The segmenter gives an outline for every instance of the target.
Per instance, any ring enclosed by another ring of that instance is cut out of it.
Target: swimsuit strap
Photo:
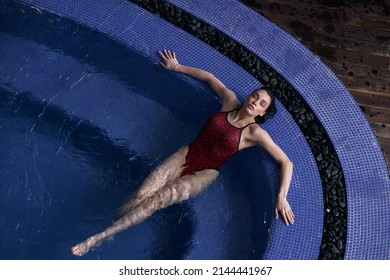
[[[241,129],[242,130],[249,126],[253,124],[258,124],[256,122],[253,122],[249,123],[243,127],[239,129]]]
[[[242,107],[238,107],[238,108],[228,111],[220,112],[222,113],[226,113],[226,119],[229,124],[235,128],[240,129],[241,131],[250,125],[254,124],[258,124],[255,122],[253,122],[249,123],[243,127],[240,128],[235,126],[229,122],[228,117],[230,112],[232,112],[240,109]]]

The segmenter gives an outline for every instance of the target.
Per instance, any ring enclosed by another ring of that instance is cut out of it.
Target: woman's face
[[[264,90],[261,89],[254,92],[246,98],[244,105],[244,107],[249,115],[256,117],[257,116],[262,116],[265,114],[267,109],[271,102],[271,98],[268,93]]]

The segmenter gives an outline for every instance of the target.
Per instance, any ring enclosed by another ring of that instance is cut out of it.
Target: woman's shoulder
[[[235,97],[229,100],[225,100],[223,103],[220,111],[223,112],[227,112],[235,110],[241,107],[241,102]]]
[[[270,137],[267,131],[265,130],[256,123],[253,124],[251,124],[248,128],[248,132],[249,130],[248,136],[252,141],[256,141],[256,142],[268,139]]]

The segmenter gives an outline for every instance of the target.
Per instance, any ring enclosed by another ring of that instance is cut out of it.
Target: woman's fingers
[[[290,223],[293,224],[294,222],[294,215],[292,211],[291,210],[289,214],[290,218]]]
[[[175,63],[176,64],[178,63],[176,58],[176,54],[173,51],[167,50],[164,49],[162,53],[162,51],[159,51],[159,54],[160,56],[163,60],[165,64],[171,61]]]
[[[281,199],[280,201],[279,199],[275,208],[275,218],[278,219],[280,213],[286,225],[293,224],[294,222],[295,217],[293,212],[289,204],[286,199]]]
[[[288,226],[289,224],[288,216],[287,215],[287,211],[284,209],[282,213],[283,218],[286,225]]]
[[[290,208],[287,212],[286,210],[286,215],[284,216],[286,216],[285,220],[287,224],[293,224],[294,222],[294,216]]]
[[[160,51],[159,52],[160,56],[164,61],[164,63],[167,59],[165,55]]]
[[[161,57],[164,61],[167,60],[168,60],[172,57],[168,54],[170,53],[166,50],[163,50],[163,52],[161,51],[159,51],[159,53]]]
[[[173,59],[173,57],[170,50],[164,50],[164,53],[167,59]]]
[[[294,223],[294,219],[295,217],[291,209],[292,208],[283,208],[279,210],[277,209],[279,208],[275,208],[275,216],[277,220],[279,216],[279,212],[281,214],[286,225],[292,224]]]
[[[159,51],[159,54],[163,61],[163,62],[159,63],[165,68],[169,70],[173,70],[177,69],[179,64],[176,58],[176,54],[172,51],[164,49],[163,51]]]
[[[160,51],[159,50],[159,54],[163,61],[164,62],[160,62],[160,65],[164,67],[164,68],[168,68],[167,67],[166,63],[167,65],[167,60],[163,53]]]

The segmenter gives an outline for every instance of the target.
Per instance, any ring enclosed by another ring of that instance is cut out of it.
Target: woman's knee
[[[180,178],[183,182],[184,187],[185,185],[189,186],[187,188],[189,192],[189,196],[191,197],[195,196],[206,189],[216,178],[218,176],[219,172],[215,170],[204,170],[196,173],[192,175],[188,175],[184,177]]]
[[[189,193],[188,189],[183,188],[181,183],[177,182],[175,182],[166,186],[150,198],[147,203],[147,207],[154,211],[164,208],[187,199],[189,198]]]

